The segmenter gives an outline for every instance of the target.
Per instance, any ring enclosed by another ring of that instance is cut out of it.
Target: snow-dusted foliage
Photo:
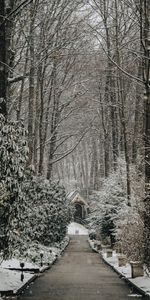
[[[20,252],[20,254],[27,250],[29,244],[33,242],[42,244],[46,246],[52,243],[61,241],[64,237],[66,233],[67,226],[70,221],[71,215],[71,209],[67,201],[64,188],[55,183],[50,182],[44,178],[39,176],[33,176],[33,171],[27,167],[28,157],[28,149],[26,139],[26,132],[22,123],[6,122],[2,115],[0,117],[0,199],[0,250],[4,250],[4,255],[10,255],[15,251],[16,247]]]
[[[127,257],[134,261],[143,260],[144,248],[144,223],[142,218],[139,212],[134,208],[128,208],[128,209],[120,214],[120,220],[116,223],[117,229],[117,241],[116,247],[123,253],[127,255]]]
[[[14,219],[13,225],[14,231],[13,229],[14,234],[12,237],[11,245],[14,243],[14,249],[17,244],[17,249],[19,248],[21,254],[27,250],[28,246],[31,242],[36,242],[42,244],[46,246],[62,240],[66,234],[67,226],[70,221],[71,217],[71,212],[70,207],[67,201],[65,192],[64,188],[60,186],[56,183],[51,183],[47,180],[42,177],[33,177],[25,181],[23,187],[24,200],[23,204],[18,213],[20,218]]]
[[[21,196],[21,188],[25,175],[26,164],[28,152],[28,149],[26,141],[26,132],[24,128],[23,124],[16,122],[17,123],[11,122],[6,123],[4,117],[0,114],[0,235],[1,247],[8,248],[8,239],[11,223],[13,218],[16,213],[14,209],[14,203],[18,201]]]
[[[121,178],[119,172],[118,173],[114,173],[105,180],[103,184],[102,190],[94,193],[94,197],[96,196],[97,200],[94,205],[94,209],[89,219],[91,227],[92,227],[99,230],[101,235],[103,239],[110,238],[112,243],[114,240],[115,229],[115,224],[118,220],[120,211],[125,209],[127,201],[124,187],[124,183]]]
[[[119,248],[131,258],[134,259],[142,258],[143,252],[142,241],[143,243],[143,231],[144,227],[141,215],[142,208],[141,203],[140,197],[135,193],[137,183],[134,182],[134,189],[132,190],[131,203],[131,208],[128,204],[126,193],[126,182],[124,166],[124,161],[120,161],[120,164],[118,170],[110,175],[107,179],[104,180],[102,188],[100,191],[94,191],[91,197],[91,201],[93,204],[93,210],[88,219],[90,227],[95,229],[100,235],[104,242],[109,242],[112,244],[117,243],[119,244]],[[130,171],[132,171],[132,176],[134,179],[134,168]]]

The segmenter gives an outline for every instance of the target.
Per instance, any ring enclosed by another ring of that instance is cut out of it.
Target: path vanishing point
[[[105,264],[97,253],[93,252],[90,247],[87,240],[87,236],[71,236],[71,240],[69,245],[61,258],[53,265],[51,269],[42,274],[19,298],[19,300],[122,300],[136,299],[138,298],[131,293],[130,289],[124,281],[120,279],[118,275]]]

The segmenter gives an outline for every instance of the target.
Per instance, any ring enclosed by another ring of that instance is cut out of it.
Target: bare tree
[[[0,47],[1,51],[0,52],[0,113],[4,115],[5,116],[7,115],[6,102],[6,86],[7,82],[6,71],[6,63],[7,65],[6,56],[6,37],[5,24],[4,19],[5,21],[5,0],[1,0],[0,3],[0,12],[1,10],[0,19]]]
[[[145,130],[144,134],[145,142],[145,209],[144,219],[145,229],[145,260],[149,267],[150,267],[150,254],[149,249],[150,243],[149,245],[150,238],[149,240],[150,234],[150,207],[149,203],[150,197],[150,2],[146,0],[142,0],[144,1],[140,1],[138,8],[139,8],[140,17],[141,39],[141,43],[143,51],[143,81],[145,88],[145,95],[144,99],[145,101],[144,105],[145,109],[144,111]]]

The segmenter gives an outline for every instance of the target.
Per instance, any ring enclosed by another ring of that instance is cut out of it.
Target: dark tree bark
[[[123,91],[125,90],[124,87],[124,81],[122,77],[122,75],[119,70],[118,83],[118,92],[120,100],[120,118],[123,141],[124,151],[123,151],[124,153],[126,165],[126,188],[127,192],[128,206],[131,206],[130,200],[131,198],[131,186],[130,167],[130,159],[129,152],[128,139],[127,126],[127,122],[125,112],[125,95]],[[120,60],[119,60],[118,61],[118,65],[120,65]],[[119,56],[118,58],[119,59]]]
[[[57,127],[59,120],[60,115],[59,106],[59,99],[60,101],[58,94],[57,96],[56,86],[56,82],[57,78],[56,69],[54,69],[54,74],[53,72],[54,80],[53,97],[53,108],[52,112],[51,125],[50,130],[51,138],[49,146],[48,162],[47,175],[47,179],[51,179],[52,173],[53,165],[52,161],[54,156],[56,143],[57,135]]]
[[[20,93],[18,101],[17,110],[17,120],[20,120],[21,114],[22,103],[23,101],[22,102],[23,98],[23,94],[25,83],[25,78],[27,77],[25,77],[27,69],[28,59],[29,59],[28,54],[29,51],[28,46],[26,50],[26,51],[24,67],[23,73],[23,77],[21,82]]]
[[[32,164],[33,154],[33,149],[34,151],[33,144],[33,124],[34,106],[35,88],[35,78],[34,80],[35,73],[34,58],[35,54],[34,43],[34,26],[35,18],[34,3],[31,3],[30,6],[30,30],[29,49],[30,60],[29,83],[29,94],[28,113],[28,138],[29,156],[29,164]]]
[[[5,0],[0,0],[0,114],[2,114],[6,117],[7,116],[6,97],[7,75],[6,77],[6,39],[5,24],[4,19],[5,21]]]
[[[144,6],[143,11],[145,17],[144,22],[144,30],[143,34],[144,42],[144,54],[145,58],[144,65],[144,73],[145,93],[145,163],[146,161],[145,167],[146,183],[150,183],[150,2],[149,0],[145,0],[144,2]]]
[[[115,84],[113,70],[113,65],[109,58],[108,57],[107,67],[107,71],[106,86],[105,95],[107,103],[110,103],[111,124],[112,141],[113,167],[115,172],[117,168],[117,159],[119,154],[118,149],[118,126],[117,109],[117,105],[115,89]],[[110,30],[108,23],[108,19],[107,4],[105,0],[104,0],[103,5],[104,3],[104,9],[103,20],[105,28],[106,36],[107,55],[110,57],[112,56],[111,51],[111,43],[110,34],[109,30]],[[105,161],[106,169],[106,178],[109,174],[109,172],[107,172],[107,168],[109,171],[108,163],[109,155],[107,150],[109,146],[109,140],[105,139],[105,147],[106,157]],[[115,18],[116,24],[115,23],[116,37],[116,47],[118,47],[118,27],[117,2],[116,4],[116,14]]]
[[[143,148],[142,137],[144,128],[143,127],[144,124],[143,119],[143,113],[144,107],[142,99],[142,95],[141,84],[140,86],[137,82],[136,91],[135,110],[134,116],[135,114],[134,121],[134,131],[133,135],[132,152],[132,163],[135,164],[137,163],[138,155],[139,152],[141,154],[142,151],[140,150]],[[142,64],[140,60],[138,70],[138,77],[141,78],[142,76]],[[142,52],[142,49],[141,50]]]
[[[141,4],[140,8],[141,22],[140,27],[141,25],[141,44],[143,48],[143,78],[145,89],[145,95],[144,99],[145,101],[144,105],[145,109],[144,112],[145,130],[144,134],[145,142],[145,209],[144,214],[145,236],[145,248],[144,246],[145,254],[145,260],[150,270],[150,1],[148,0],[143,0],[139,3]]]

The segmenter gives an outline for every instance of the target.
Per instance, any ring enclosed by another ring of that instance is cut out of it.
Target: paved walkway
[[[130,290],[123,280],[119,279],[118,275],[114,272],[100,259],[99,254],[93,253],[88,244],[86,236],[75,236],[71,237],[71,241],[66,251],[59,261],[48,271],[41,275],[25,292],[19,299],[22,300],[121,300],[138,299],[132,295]]]

